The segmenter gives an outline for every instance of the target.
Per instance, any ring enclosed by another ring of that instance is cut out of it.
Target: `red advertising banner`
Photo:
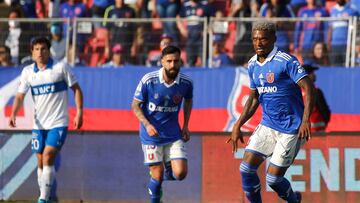
[[[302,192],[303,196],[303,202],[330,203],[340,203],[344,202],[351,203],[360,202],[360,141],[357,135],[329,135],[325,136],[316,136],[303,146],[291,167],[287,171],[286,176],[291,183],[294,190]],[[244,148],[239,148],[238,153],[232,154],[230,145],[225,143],[228,137],[220,136],[205,136],[203,139],[203,164],[202,171],[203,175],[202,184],[202,202],[212,203],[219,202],[225,203],[240,202],[247,202],[241,187],[241,181],[239,168],[244,151]],[[258,171],[262,186],[262,194],[263,202],[283,202],[265,183],[265,171],[267,162],[263,162]],[[245,142],[249,139],[245,136]],[[245,148],[245,145],[240,146]]]

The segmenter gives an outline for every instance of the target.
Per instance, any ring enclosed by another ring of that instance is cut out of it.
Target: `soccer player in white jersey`
[[[162,68],[158,71],[151,72],[147,74],[142,78],[137,87],[132,104],[132,108],[141,125],[140,130],[140,137],[144,154],[144,164],[149,166],[151,177],[148,185],[148,189],[151,203],[159,203],[161,196],[161,185],[163,180],[183,180],[187,173],[187,160],[185,144],[190,138],[188,126],[192,107],[193,85],[191,79],[187,76],[179,72],[181,66],[180,49],[174,46],[169,46],[162,50],[162,56],[161,60]],[[183,98],[184,100],[184,121],[181,129],[179,125],[178,116]]]
[[[68,122],[68,94],[67,90],[69,86],[74,92],[77,113],[74,120],[75,129],[80,129],[82,125],[83,98],[81,89],[74,76],[70,68],[67,64],[53,60],[50,56],[50,41],[44,37],[37,37],[31,41],[31,50],[34,63],[24,67],[21,74],[20,83],[17,94],[15,98],[11,115],[9,122],[9,127],[16,127],[16,115],[22,104],[26,94],[30,88],[34,102],[35,112],[31,146],[33,152],[37,153],[38,163],[38,167],[37,172],[40,191],[39,203],[43,203],[50,202],[49,198],[51,189],[55,176],[54,162],[57,155],[65,141],[67,134]]]
[[[257,203],[262,202],[260,192],[260,182],[257,172],[258,167],[267,157],[271,156],[270,161],[266,174],[266,182],[280,197],[288,202],[294,203],[301,202],[301,193],[293,191],[289,182],[284,176],[288,168],[292,163],[298,152],[300,147],[305,141],[310,139],[310,115],[313,103],[312,90],[312,84],[305,71],[296,58],[279,50],[274,44],[276,40],[276,27],[274,23],[264,21],[254,24],[252,31],[252,42],[256,55],[250,59],[248,69],[250,80],[250,93],[242,114],[233,127],[232,135],[227,142],[231,144],[234,153],[238,147],[238,140],[244,143],[241,131],[242,125],[254,114],[260,103],[263,110],[261,123],[257,127],[251,137],[245,149],[245,153],[240,167],[240,171],[242,179],[242,186],[248,200],[252,203]],[[304,89],[305,94],[305,100],[303,104],[300,87]]]

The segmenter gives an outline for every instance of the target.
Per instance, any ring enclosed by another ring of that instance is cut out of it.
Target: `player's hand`
[[[11,116],[9,120],[9,127],[13,127],[12,128],[16,127],[16,117],[15,116]]]
[[[242,133],[241,134],[240,126],[239,126],[235,124],[232,131],[230,138],[225,142],[227,143],[231,143],[232,145],[232,151],[233,153],[237,151],[238,146],[238,142],[240,138],[241,143],[244,143],[244,141]]]
[[[184,142],[186,142],[190,140],[190,132],[188,128],[186,127],[185,126],[182,130],[182,138]]]
[[[74,121],[74,125],[75,129],[80,129],[82,126],[83,122],[83,118],[81,113],[79,113],[75,116]]]
[[[149,124],[146,126],[147,133],[148,133],[150,137],[158,136],[158,133],[156,129],[153,125]]]
[[[309,121],[305,121],[303,120],[299,129],[299,133],[298,135],[300,139],[305,139],[307,142],[311,137],[311,125]]]

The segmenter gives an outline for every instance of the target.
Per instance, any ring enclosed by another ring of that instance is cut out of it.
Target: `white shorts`
[[[187,159],[187,156],[185,144],[181,139],[167,145],[162,146],[152,145],[146,145],[142,144],[142,147],[144,155],[144,164],[147,165],[159,164],[160,163],[178,159]]]
[[[271,156],[270,163],[276,166],[281,167],[286,167],[290,166],[293,162],[301,146],[305,143],[305,139],[299,139],[297,134],[288,134],[277,131],[263,125],[259,124],[250,138],[248,144],[245,149],[245,150],[262,156],[267,157]]]

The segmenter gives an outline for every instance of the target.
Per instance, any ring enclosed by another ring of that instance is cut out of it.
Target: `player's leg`
[[[246,151],[244,155],[242,163],[240,165],[240,170],[242,181],[242,187],[248,200],[252,203],[260,203],[262,202],[261,197],[261,187],[260,180],[258,176],[257,171],[258,168],[264,160],[265,158],[264,156],[258,153],[250,151]]]
[[[186,148],[185,144],[183,140],[178,140],[166,146],[165,146],[164,150],[165,164],[165,168],[164,179],[169,180],[182,180],[186,177],[188,168],[187,165],[187,155]]]
[[[163,163],[163,146],[149,145],[144,145],[143,143],[142,147],[144,154],[144,164],[149,166],[150,174],[151,176],[148,185],[148,190],[150,197],[150,202],[153,203],[159,203],[161,198],[161,187],[163,179],[164,170]]]
[[[298,135],[294,134],[294,135],[280,133],[276,133],[277,144],[276,145],[271,159],[270,160],[270,164],[267,170],[266,180],[268,185],[277,193],[279,197],[289,202],[293,203],[300,202],[301,198],[301,194],[293,191],[292,187],[291,187],[290,183],[284,176],[288,168],[292,163],[298,152],[303,141],[298,139]]]
[[[49,201],[52,187],[55,179],[55,169],[54,165],[56,157],[64,143],[66,139],[67,135],[67,127],[60,127],[58,128],[50,129],[47,134],[45,143],[46,143],[42,156],[42,162],[43,166],[41,182],[40,197],[40,201]]]
[[[245,153],[242,162],[240,166],[240,170],[242,181],[242,187],[248,200],[252,203],[257,203],[262,202],[261,197],[261,187],[260,180],[257,174],[257,169],[265,159],[267,157],[271,154],[277,142],[273,138],[271,134],[270,129],[260,124],[255,130],[250,139],[248,144],[245,149]]]
[[[42,158],[42,154],[44,150],[45,145],[46,131],[44,130],[34,130],[33,129],[32,134],[31,148],[34,153],[36,153],[37,159],[37,179],[39,187],[39,190],[41,190],[41,182],[43,169]]]

